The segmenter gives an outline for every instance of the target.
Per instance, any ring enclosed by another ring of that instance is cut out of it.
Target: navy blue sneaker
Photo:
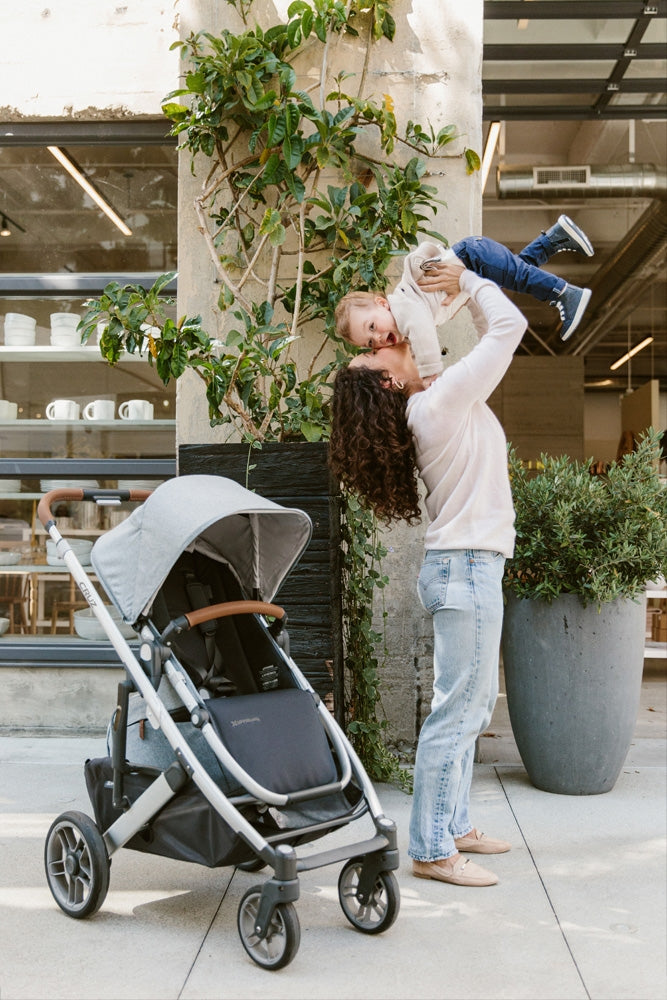
[[[569,250],[581,253],[589,257],[594,256],[594,249],[586,234],[566,215],[562,214],[558,219],[557,223],[544,233],[553,247],[553,254]]]
[[[559,334],[562,341],[566,341],[573,334],[580,322],[591,296],[591,289],[583,289],[573,285],[567,284],[555,300],[550,301],[550,305],[558,309],[562,323]]]

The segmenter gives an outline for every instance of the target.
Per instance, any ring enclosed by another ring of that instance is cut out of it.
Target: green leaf
[[[465,148],[466,172],[469,175],[473,173],[481,168],[481,161],[479,156],[473,149]]]

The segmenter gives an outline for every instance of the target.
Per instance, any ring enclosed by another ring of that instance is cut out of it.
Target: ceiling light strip
[[[483,156],[481,170],[481,179],[482,193],[484,192],[490,171],[491,166],[500,135],[502,123],[499,121],[492,121],[490,124]]]
[[[125,236],[131,236],[132,232],[123,220],[117,214],[61,148],[56,146],[47,146],[48,150],[89,196]]]
[[[654,336],[649,336],[621,357],[610,366],[610,370],[614,371],[654,341]]]

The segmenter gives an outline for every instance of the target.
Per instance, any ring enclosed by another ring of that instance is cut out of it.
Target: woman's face
[[[358,355],[350,361],[350,367],[365,367],[373,370],[386,371],[390,378],[392,383],[391,387],[399,388],[398,383],[402,384],[409,394],[424,388],[423,382],[420,376],[408,342],[404,341],[389,347],[383,347],[371,352]]]

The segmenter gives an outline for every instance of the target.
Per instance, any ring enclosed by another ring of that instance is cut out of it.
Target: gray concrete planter
[[[645,600],[620,599],[603,606],[599,613],[596,606],[584,607],[576,595],[564,595],[552,602],[521,600],[508,593],[503,632],[502,648],[509,715],[516,743],[531,782],[543,791],[574,795],[597,794],[611,790],[625,761],[634,731],[639,704],[643,666],[645,623]]]

